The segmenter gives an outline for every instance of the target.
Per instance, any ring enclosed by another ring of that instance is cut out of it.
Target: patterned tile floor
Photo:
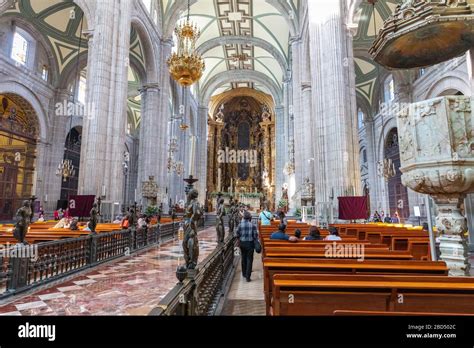
[[[261,255],[255,254],[254,259],[253,270],[251,278],[252,280],[249,284],[242,275],[240,260],[239,265],[235,272],[234,278],[223,308],[221,315],[226,316],[236,315],[237,316],[265,316],[265,307],[263,283],[263,268]]]
[[[47,315],[147,315],[177,283],[175,272],[178,265],[184,263],[179,242],[175,241],[163,245],[134,256],[101,266],[96,267],[87,273],[83,273],[63,282],[35,292],[11,299],[7,302],[0,304],[0,315],[18,316]],[[216,247],[216,229],[212,227],[203,231],[199,235],[200,249],[200,261],[209,255]]]

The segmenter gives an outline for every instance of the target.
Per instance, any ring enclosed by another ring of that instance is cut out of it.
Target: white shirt
[[[332,241],[341,241],[342,239],[341,237],[334,235],[328,235],[325,239],[325,240]]]

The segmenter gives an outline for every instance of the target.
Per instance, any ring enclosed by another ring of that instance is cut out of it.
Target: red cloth
[[[356,196],[352,197],[338,197],[339,203],[339,220],[348,220],[367,219],[368,217],[367,212],[368,200],[367,196],[363,196],[359,197]]]
[[[78,196],[70,196],[68,203],[69,211],[69,215],[73,217],[89,217],[93,205],[95,200],[95,196],[82,196],[76,195]]]

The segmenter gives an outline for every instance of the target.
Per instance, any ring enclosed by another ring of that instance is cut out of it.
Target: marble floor
[[[235,272],[234,278],[230,289],[222,310],[221,315],[226,316],[266,316],[263,283],[263,267],[261,255],[255,254],[254,259],[253,270],[251,278],[252,282],[247,282],[245,278],[242,275],[240,260],[239,261],[239,265]]]
[[[184,263],[179,241],[173,241],[139,254],[97,267],[89,271],[70,278],[59,284],[55,284],[32,293],[21,296],[17,296],[0,304],[0,315],[17,316],[46,315],[74,315],[79,316],[98,315],[147,315],[177,283],[175,272],[179,264]],[[200,261],[207,257],[217,246],[215,227],[211,227],[199,233],[200,251]]]

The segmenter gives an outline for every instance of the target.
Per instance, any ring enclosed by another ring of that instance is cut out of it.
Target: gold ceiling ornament
[[[196,43],[200,37],[201,33],[197,26],[191,22],[189,18],[190,14],[190,1],[188,0],[188,13],[186,21],[185,21],[175,27],[175,33],[178,41],[177,48],[177,52],[173,53],[167,62],[171,76],[176,81],[183,87],[188,87],[199,81],[202,76],[205,69],[205,64],[203,58],[196,51]]]
[[[462,55],[474,45],[474,0],[404,0],[396,9],[393,15],[386,20],[369,52],[376,62],[388,68],[395,69],[406,69],[426,67],[440,63]]]

